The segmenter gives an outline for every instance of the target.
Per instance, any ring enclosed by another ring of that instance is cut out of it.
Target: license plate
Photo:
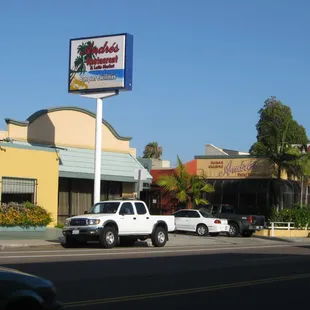
[[[75,235],[79,234],[79,230],[74,230],[73,229],[72,234]]]

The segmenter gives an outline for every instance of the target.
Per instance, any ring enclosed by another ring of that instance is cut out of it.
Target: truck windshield
[[[97,213],[106,214],[115,214],[117,211],[120,204],[120,202],[101,202],[96,204],[87,212],[90,214],[99,214]]]
[[[214,218],[214,216],[208,212],[201,210],[200,211],[201,215],[206,218]]]

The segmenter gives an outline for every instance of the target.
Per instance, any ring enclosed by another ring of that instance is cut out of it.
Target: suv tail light
[[[219,220],[215,220],[214,223],[217,224],[221,224],[221,221]]]
[[[253,217],[251,216],[249,216],[248,221],[250,223],[254,222],[253,221]]]

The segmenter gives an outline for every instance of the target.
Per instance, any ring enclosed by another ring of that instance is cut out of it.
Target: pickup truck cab
[[[166,243],[168,239],[168,233],[175,230],[174,216],[151,216],[145,202],[138,200],[110,200],[97,203],[88,211],[83,215],[76,216],[66,219],[63,230],[63,234],[65,238],[65,246],[70,247],[77,246],[88,241],[99,241],[103,248],[112,248],[117,245],[119,240],[121,245],[132,245],[138,240],[144,240],[151,238],[153,246],[158,247],[163,247]]]
[[[224,204],[211,204],[205,206],[199,209],[210,213],[216,217],[223,218],[227,219],[230,226],[229,235],[233,237],[240,235],[243,237],[251,237],[254,232],[262,230],[265,228],[265,217],[258,215],[246,215],[237,213],[232,205]]]

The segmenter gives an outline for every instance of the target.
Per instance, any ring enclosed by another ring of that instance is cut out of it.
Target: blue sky
[[[0,84],[2,89],[0,111],[0,129],[5,129],[4,117],[24,120],[39,109],[60,106],[76,106],[95,111],[95,101],[67,93],[68,58],[70,38],[127,32],[134,35],[134,72],[133,91],[105,100],[103,116],[121,135],[133,137],[132,146],[137,148],[137,154],[141,155],[145,144],[156,140],[163,148],[163,157],[175,164],[177,153],[184,162],[193,159],[195,155],[203,155],[205,143],[212,143],[220,147],[247,151],[256,138],[257,112],[269,96],[275,96],[292,108],[294,118],[310,132],[309,116],[310,68],[309,62],[310,50],[310,1],[304,0],[213,0],[165,0],[149,1],[141,0],[95,1],[13,1],[2,2],[0,16],[0,31],[2,44],[0,50],[1,65]]]

